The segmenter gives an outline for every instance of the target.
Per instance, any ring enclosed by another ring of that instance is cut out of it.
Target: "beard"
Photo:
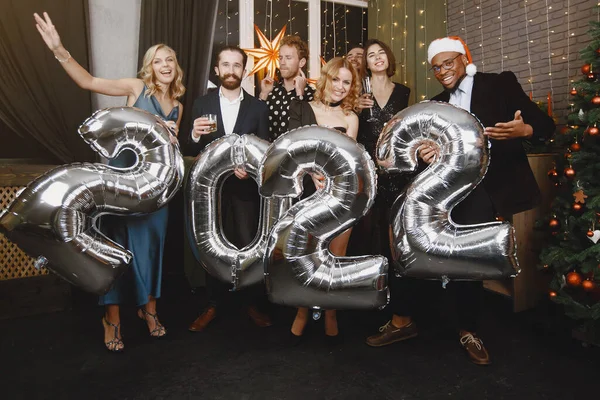
[[[233,90],[239,88],[241,85],[242,78],[232,73],[230,74],[226,74],[222,76],[220,74],[219,79],[221,83],[221,84],[225,89],[229,90]],[[234,81],[229,81],[228,79],[230,78],[234,78]]]

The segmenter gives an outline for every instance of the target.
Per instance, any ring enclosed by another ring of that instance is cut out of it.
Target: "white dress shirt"
[[[233,131],[239,112],[241,102],[244,97],[244,92],[240,87],[240,95],[232,101],[228,100],[222,93],[222,85],[219,89],[219,97],[221,113],[225,135],[229,135],[233,133]],[[198,144],[200,137],[195,137],[192,132],[192,140]]]
[[[240,93],[239,97],[231,101],[224,96],[222,92],[222,85],[219,91],[219,93],[221,112],[223,122],[223,126],[226,136],[232,134],[238,115],[240,107],[241,102],[244,97],[244,92],[240,87]]]
[[[473,84],[473,77],[468,75],[464,77],[459,86],[455,91],[451,93],[449,100],[450,104],[460,107],[470,112],[470,108],[472,92]]]

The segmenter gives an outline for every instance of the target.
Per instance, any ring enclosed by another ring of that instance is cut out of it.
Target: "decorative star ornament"
[[[254,57],[255,63],[254,67],[248,76],[250,76],[264,68],[267,69],[267,74],[272,77],[275,77],[276,68],[279,68],[279,53],[280,43],[286,31],[286,27],[285,25],[272,41],[270,42],[255,23],[255,31],[258,37],[261,48],[243,49],[248,55]]]

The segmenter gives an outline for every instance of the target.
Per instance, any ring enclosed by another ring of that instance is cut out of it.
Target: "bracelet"
[[[69,61],[72,57],[69,51],[67,51],[68,55],[68,57],[66,59],[62,60],[58,58],[59,57],[55,55],[55,58],[61,63],[65,63]]]

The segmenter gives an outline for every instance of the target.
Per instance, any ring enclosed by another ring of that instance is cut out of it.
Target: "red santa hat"
[[[449,37],[440,38],[431,42],[428,48],[428,61],[430,65],[433,58],[438,54],[442,52],[457,52],[467,56],[468,64],[466,67],[466,71],[467,75],[472,76],[476,74],[477,70],[476,66],[473,64],[471,54],[467,45],[459,36],[451,36]]]

